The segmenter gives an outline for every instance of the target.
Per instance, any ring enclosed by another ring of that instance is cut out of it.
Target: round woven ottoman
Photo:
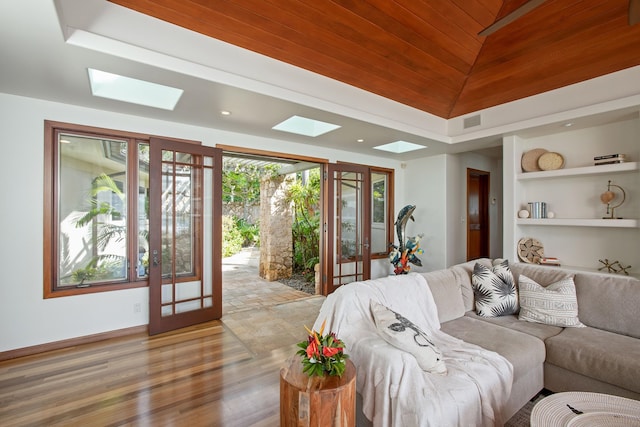
[[[593,427],[597,426],[616,427],[640,427],[640,401],[600,393],[580,392],[563,392],[550,395],[536,404],[532,410],[530,423],[531,427]]]

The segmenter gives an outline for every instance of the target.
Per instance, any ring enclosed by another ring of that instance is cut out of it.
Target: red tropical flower
[[[319,357],[319,353],[318,346],[315,340],[314,338],[314,340],[310,340],[310,341],[306,349],[306,353],[308,358],[315,358]]]
[[[338,353],[342,351],[343,349],[339,347],[324,347],[323,350],[323,355],[326,357],[331,357]]]

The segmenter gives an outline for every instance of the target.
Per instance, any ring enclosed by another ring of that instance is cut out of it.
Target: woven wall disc
[[[540,156],[547,152],[547,150],[541,148],[537,148],[526,152],[522,156],[521,161],[521,165],[523,172],[541,171],[538,164],[538,160]]]
[[[554,152],[548,152],[541,155],[538,159],[538,165],[540,169],[544,171],[561,169],[564,165],[564,157],[558,153]]]
[[[520,260],[526,263],[539,264],[542,257],[544,257],[544,249],[542,243],[536,239],[530,238],[523,238],[519,240],[517,247],[517,253]]]

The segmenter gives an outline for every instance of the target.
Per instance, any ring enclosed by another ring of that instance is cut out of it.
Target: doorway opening
[[[467,261],[489,256],[490,252],[489,242],[490,238],[489,229],[489,210],[490,172],[468,168],[467,171]]]
[[[268,155],[233,152],[229,150],[223,152],[223,165],[222,192],[223,256],[222,261],[223,315],[296,300],[321,294],[319,283],[321,200],[320,202],[322,164],[315,161],[282,158]]]

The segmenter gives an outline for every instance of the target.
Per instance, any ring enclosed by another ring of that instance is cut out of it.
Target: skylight
[[[427,146],[420,145],[413,143],[400,140],[390,143],[374,147],[372,148],[380,150],[386,151],[398,154],[407,152],[421,149],[428,148]]]
[[[272,129],[293,133],[306,136],[315,137],[332,131],[341,127],[341,126],[295,115],[288,119],[274,126]]]
[[[114,74],[89,68],[88,69],[92,95],[147,106],[168,110],[173,110],[184,91],[180,89]]]

